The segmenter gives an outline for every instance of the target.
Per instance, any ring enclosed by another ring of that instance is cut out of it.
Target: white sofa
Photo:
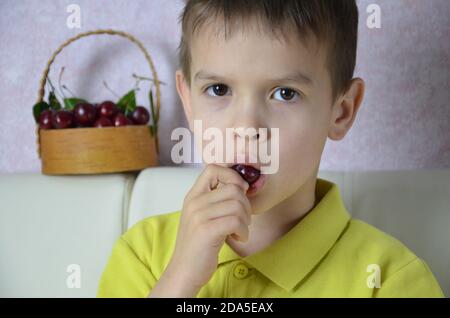
[[[136,222],[148,216],[177,210],[181,208],[184,196],[201,170],[195,168],[158,167],[147,169],[137,175],[132,173],[88,176],[46,176],[39,174],[0,174],[0,297],[95,297],[98,281],[116,239]],[[319,176],[337,183],[343,196],[347,209],[357,218],[364,220],[393,235],[403,242],[428,263],[441,285],[446,295],[450,296],[450,170],[335,172],[321,171]],[[81,285],[69,284],[76,271]]]

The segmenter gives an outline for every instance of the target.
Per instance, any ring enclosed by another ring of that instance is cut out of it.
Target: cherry
[[[141,106],[137,106],[130,116],[133,121],[136,125],[145,125],[148,123],[150,116],[149,112],[148,111],[145,107]]]
[[[65,110],[60,110],[58,111],[53,113],[52,116],[51,120],[53,128],[60,129],[68,128],[72,125],[73,121],[73,113],[69,111]]]
[[[110,119],[114,117],[114,116],[117,112],[117,108],[116,104],[111,101],[105,101],[98,105],[98,116],[110,118]]]
[[[97,119],[93,125],[93,127],[97,127],[101,128],[102,127],[106,127],[113,126],[113,124],[109,118],[103,117],[99,117],[101,118]]]
[[[118,113],[114,118],[113,121],[113,125],[117,127],[120,126],[134,125],[133,124],[133,122],[122,113]]]
[[[236,164],[238,165],[233,165],[231,168],[238,172],[242,178],[246,181],[251,185],[257,181],[260,175],[260,170],[248,165]]]
[[[50,129],[52,128],[52,124],[51,120],[52,116],[52,111],[48,109],[43,111],[42,111],[39,117],[39,127],[42,129]]]
[[[74,111],[74,119],[76,124],[83,126],[91,126],[94,121],[96,117],[96,112],[97,112],[95,108],[92,104],[86,103],[82,102],[84,103],[79,103],[75,106]]]
[[[96,103],[91,104],[93,105],[96,111],[96,118],[99,118],[100,116],[100,110],[99,105],[100,104]]]

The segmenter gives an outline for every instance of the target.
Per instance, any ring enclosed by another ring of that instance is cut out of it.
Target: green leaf
[[[61,109],[61,105],[56,96],[54,93],[55,92],[50,92],[49,95],[49,104],[51,109],[57,110]]]
[[[50,107],[47,102],[42,101],[37,103],[33,106],[33,113],[36,123],[38,123],[40,114],[45,110],[50,108]]]
[[[64,103],[65,107],[63,107],[67,110],[73,110],[76,104],[83,102],[86,103],[87,101],[83,99],[79,98],[71,97],[73,98],[66,98],[64,99]]]
[[[152,135],[154,135],[157,131],[159,116],[159,114],[155,113],[154,103],[153,98],[153,94],[151,89],[150,88],[149,95],[150,106],[152,121],[153,122],[152,129]]]
[[[135,90],[131,90],[123,96],[117,103],[118,108],[127,116],[133,112],[136,108],[136,101]]]

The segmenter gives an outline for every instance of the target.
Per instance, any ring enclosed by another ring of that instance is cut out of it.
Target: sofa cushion
[[[123,231],[124,209],[128,208],[128,199],[134,180],[134,176],[118,174],[86,176],[46,176],[39,174],[26,173],[20,174],[0,175],[0,283],[0,297],[95,297],[98,281],[112,249],[113,244]],[[79,276],[81,284],[79,289],[76,280]]]

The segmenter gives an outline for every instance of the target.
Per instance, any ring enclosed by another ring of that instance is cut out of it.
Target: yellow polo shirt
[[[352,219],[343,204],[338,187],[333,182],[317,178],[316,192],[319,202],[298,224],[282,237],[266,248],[254,254],[243,258],[236,254],[229,245],[225,243],[219,253],[217,269],[210,280],[200,291],[198,297],[444,297],[440,287],[426,263],[415,255],[399,241],[379,230],[359,220]],[[97,297],[147,297],[168,264],[174,249],[179,221],[180,211],[168,214],[149,217],[139,222],[118,239],[99,283]]]

